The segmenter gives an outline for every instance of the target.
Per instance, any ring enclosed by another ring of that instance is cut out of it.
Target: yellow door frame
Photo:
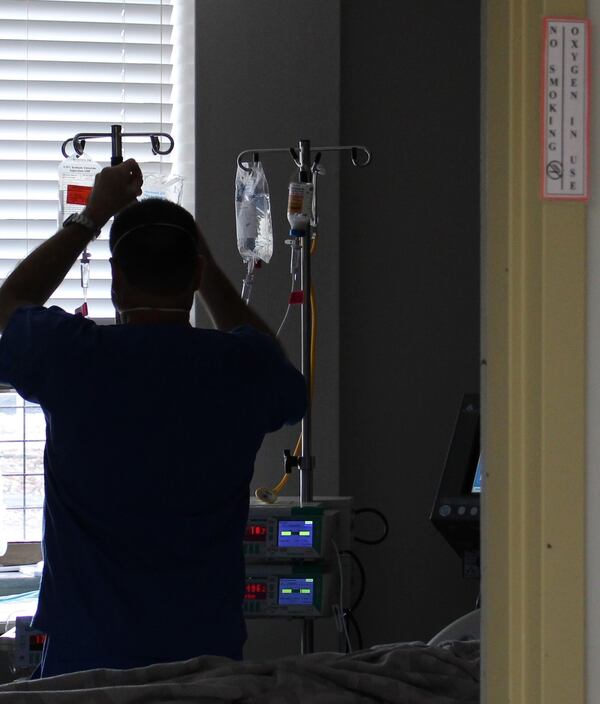
[[[484,479],[482,530],[482,702],[489,704],[585,704],[585,459],[586,205],[581,203],[540,200],[540,88],[542,21],[544,16],[585,17],[586,3],[580,0],[487,0],[483,15],[483,203],[482,368]]]

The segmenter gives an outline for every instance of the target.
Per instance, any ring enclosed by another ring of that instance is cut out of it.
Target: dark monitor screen
[[[480,449],[480,407],[478,394],[464,394],[448,438],[448,451],[444,462],[440,469],[440,480],[430,517],[433,523],[459,555],[465,556],[465,551],[478,550],[479,544],[480,501],[482,489],[483,465]]]
[[[481,487],[480,425],[480,417],[479,396],[475,394],[465,394],[462,399],[449,436],[448,449],[444,463],[440,468],[441,472],[438,490],[438,497],[452,497],[469,496],[480,493]]]

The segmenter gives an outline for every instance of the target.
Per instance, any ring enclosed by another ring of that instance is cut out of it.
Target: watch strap
[[[80,212],[72,214],[66,218],[63,224],[63,227],[73,224],[78,224],[86,229],[90,230],[93,239],[97,238],[101,231],[101,228],[90,218],[83,212]]]

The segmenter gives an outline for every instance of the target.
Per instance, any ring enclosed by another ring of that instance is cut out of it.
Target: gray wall
[[[375,0],[343,4],[342,24],[341,140],[368,144],[374,152],[373,164],[365,170],[341,169],[341,323],[341,493],[357,496],[357,504],[378,507],[390,518],[390,537],[382,546],[356,548],[368,571],[368,593],[357,613],[367,643],[428,638],[450,621],[473,607],[478,585],[461,580],[461,562],[431,525],[428,519],[462,393],[479,391],[479,155],[479,1],[423,0],[416,4]]]
[[[368,591],[357,613],[367,644],[398,640],[425,639],[472,606],[475,587],[461,581],[459,560],[427,520],[462,392],[478,390],[478,3],[429,2],[411,9],[393,1],[342,3],[338,0],[201,0],[196,7],[197,51],[197,214],[215,254],[233,281],[241,282],[243,271],[235,241],[233,186],[236,154],[244,148],[289,146],[306,137],[316,144],[365,143],[375,152],[372,166],[360,171],[327,156],[324,161],[327,174],[320,180],[320,245],[313,264],[319,318],[315,418],[316,493],[354,495],[358,506],[373,506],[387,513],[392,528],[388,541],[379,546],[357,550],[368,569]],[[254,307],[276,328],[285,310],[289,286],[285,209],[287,182],[293,166],[285,156],[263,157],[270,185],[275,231],[275,255],[255,282]],[[270,657],[298,651],[299,628],[294,622],[251,622],[246,657]],[[295,445],[297,429],[283,431],[267,439],[258,457],[254,486],[274,484],[281,475],[281,449]],[[299,312],[294,310],[282,341],[293,358],[298,361]],[[317,649],[335,647],[332,622],[317,625]]]

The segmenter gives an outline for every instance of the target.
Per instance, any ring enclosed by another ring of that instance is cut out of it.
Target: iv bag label
[[[72,184],[68,184],[66,192],[66,204],[71,205],[81,205],[85,206],[92,191],[92,187]]]
[[[589,135],[589,112],[590,100],[589,67],[590,61],[589,20],[566,18],[544,18],[542,88],[541,194],[543,199],[588,201]]]
[[[288,212],[296,214],[302,213],[304,201],[304,189],[302,184],[290,184],[289,188],[288,205]]]

